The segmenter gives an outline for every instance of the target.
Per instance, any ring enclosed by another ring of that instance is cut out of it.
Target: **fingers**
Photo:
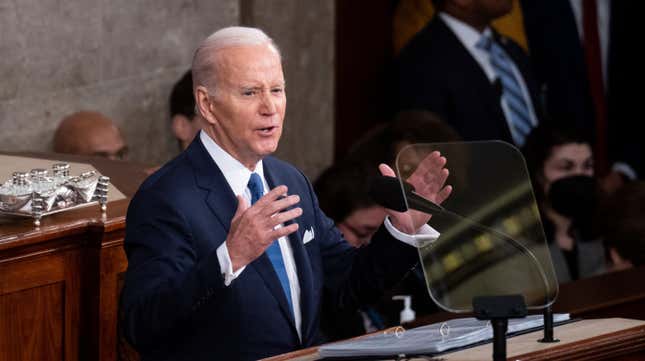
[[[409,177],[408,181],[413,182],[422,182],[426,175],[437,171],[441,169],[446,163],[446,159],[437,151],[433,151],[420,162],[416,168],[413,174]]]
[[[378,166],[380,173],[384,176],[392,177],[396,177],[396,175],[394,171],[391,167],[384,163],[382,163]]]
[[[286,196],[287,187],[283,185],[275,188],[259,199],[253,206],[249,208],[248,216],[263,224],[263,226],[271,229],[280,224],[284,223],[302,215],[302,209],[298,207],[289,210],[289,208],[299,203],[300,199],[299,195],[292,195]]]
[[[436,193],[443,185],[449,174],[447,169],[444,168],[448,160],[437,151],[433,151],[421,161],[413,174],[408,179],[409,182],[414,185],[417,191],[429,190]]]
[[[302,215],[302,209],[299,207],[283,212],[281,212],[272,217],[271,218],[271,223],[275,226],[279,224],[282,224],[286,222],[294,219]]]
[[[263,216],[271,216],[298,203],[299,203],[300,199],[299,195],[289,195],[291,196],[284,197],[267,204],[264,206],[260,205],[261,208],[260,213]]]
[[[277,239],[281,237],[287,236],[293,233],[298,230],[299,226],[298,223],[293,223],[287,226],[275,229],[271,232],[270,233],[270,239],[275,240],[273,239]]]
[[[271,190],[266,194],[259,199],[253,206],[263,207],[265,205],[274,201],[279,198],[287,194],[288,189],[285,185],[281,185],[276,187]]]
[[[443,168],[436,174],[428,174],[425,176],[426,186],[429,192],[436,193],[442,188],[446,181],[449,175],[449,169]]]
[[[451,193],[453,189],[452,186],[448,185],[449,186],[446,186],[437,193],[435,197],[436,203],[440,204],[448,198]]]

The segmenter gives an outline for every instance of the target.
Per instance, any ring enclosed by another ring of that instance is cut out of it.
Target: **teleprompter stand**
[[[499,361],[506,360],[506,334],[508,326],[508,319],[515,318],[524,318],[527,314],[527,310],[524,298],[520,295],[507,295],[503,296],[482,296],[474,297],[472,302],[475,317],[480,320],[490,320],[493,328],[493,361]]]
[[[555,343],[560,341],[554,338],[553,311],[551,306],[547,306],[549,307],[544,308],[543,312],[544,322],[544,337],[537,341],[543,343]]]

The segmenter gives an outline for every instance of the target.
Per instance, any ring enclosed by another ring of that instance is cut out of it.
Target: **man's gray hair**
[[[279,55],[279,50],[271,38],[261,30],[256,28],[234,26],[221,29],[215,32],[209,36],[199,45],[194,54],[192,65],[193,89],[200,85],[205,86],[211,92],[215,92],[216,58],[215,53],[219,50],[230,47],[240,46],[257,45],[268,43],[273,46]]]

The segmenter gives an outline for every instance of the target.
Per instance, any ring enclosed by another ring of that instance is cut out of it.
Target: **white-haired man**
[[[270,156],[276,149],[281,135],[286,104],[285,83],[278,49],[268,37],[258,29],[234,27],[220,30],[208,37],[196,51],[193,61],[194,95],[203,129],[186,151],[146,180],[133,199],[128,210],[125,246],[129,263],[121,300],[124,332],[146,360],[253,360],[321,343],[318,330],[320,305],[324,300],[341,309],[353,308],[373,299],[399,279],[418,260],[415,248],[407,244],[435,239],[437,235],[427,224],[428,214],[392,212],[369,246],[356,250],[346,242],[330,220],[320,210],[310,183],[299,170]],[[449,195],[451,188],[443,185],[448,174],[444,158],[436,153],[426,159],[410,180],[419,192],[440,203]],[[394,176],[393,170],[383,165],[380,172]]]

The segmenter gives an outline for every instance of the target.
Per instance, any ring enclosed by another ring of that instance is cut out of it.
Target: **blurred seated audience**
[[[80,111],[63,118],[55,132],[53,148],[54,152],[61,153],[102,157],[123,160],[127,158],[128,148],[120,130],[114,123],[114,122],[101,113],[90,111]]]
[[[602,242],[593,226],[594,211],[600,201],[597,182],[594,176],[594,167],[592,150],[589,138],[577,129],[546,124],[541,124],[528,135],[523,151],[531,178],[554,268],[559,282],[561,283],[592,276],[605,271],[605,250]]]
[[[314,189],[319,198],[320,207],[336,224],[339,229],[344,235],[346,240],[353,246],[357,248],[366,245],[383,222],[386,215],[384,208],[376,204],[368,194],[368,185],[371,177],[377,176],[376,168],[360,162],[342,162],[334,165],[325,170],[318,178],[314,184]]]
[[[603,207],[606,220],[604,230],[605,240],[609,253],[610,262],[609,266],[610,270],[618,270],[645,265],[645,182],[640,181],[626,184],[609,198],[607,202],[607,207]]]
[[[351,160],[366,162],[376,165],[383,162],[394,167],[396,162],[396,157],[405,146],[417,143],[436,143],[460,141],[461,138],[454,129],[433,112],[416,109],[399,111],[391,122],[377,125],[368,131],[350,148],[347,158]]]
[[[368,244],[372,236],[378,229],[385,219],[386,213],[383,207],[377,205],[370,197],[368,193],[368,186],[371,177],[376,175],[375,168],[360,162],[342,162],[334,165],[324,171],[314,183],[314,189],[318,197],[320,207],[335,223],[346,239],[353,247],[358,248]],[[328,310],[323,302],[321,321],[321,328],[327,342],[356,336],[381,329],[385,327],[382,316],[371,306],[365,306],[356,312],[352,310],[341,312]]]
[[[169,101],[171,121],[171,128],[174,136],[177,140],[181,151],[185,150],[192,141],[201,128],[198,120],[195,116],[195,102],[193,92],[193,86],[191,70],[188,70],[176,84],[174,85],[170,95]]]
[[[352,148],[347,158],[324,171],[314,183],[314,188],[319,200],[320,207],[336,224],[350,244],[357,248],[366,245],[385,218],[385,210],[375,203],[368,193],[371,178],[379,174],[375,171],[380,163],[386,163],[393,166],[400,150],[408,144],[456,141],[460,139],[453,130],[432,113],[420,110],[410,110],[398,113],[393,122],[376,126],[365,134]],[[352,337],[387,327],[398,325],[402,303],[390,300],[393,295],[411,295],[412,307],[418,316],[430,314],[438,310],[428,293],[423,272],[420,265],[408,273],[405,278],[388,293],[376,304],[364,307],[357,312],[331,313],[323,308],[321,327],[328,341]]]
[[[190,69],[183,74],[183,75],[173,86],[169,98],[169,108],[171,120],[171,130],[175,139],[177,140],[178,148],[180,152],[186,149],[193,140],[201,128],[199,121],[199,117],[196,117],[193,90],[192,74]],[[158,170],[161,166],[153,166],[145,170],[146,174],[150,175]]]

